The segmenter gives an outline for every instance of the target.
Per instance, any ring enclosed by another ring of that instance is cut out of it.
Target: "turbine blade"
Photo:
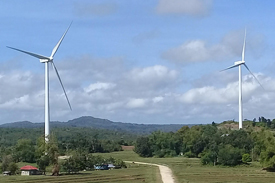
[[[53,68],[55,71],[59,80],[61,85],[66,98],[69,106],[72,111],[71,104],[70,103],[67,95],[64,87],[59,74],[56,67],[55,66],[54,62],[52,61],[51,61]]]
[[[243,46],[242,57],[242,61],[244,61],[245,53],[245,45],[246,41],[245,43],[246,39],[246,28],[245,30],[244,41]]]
[[[72,23],[72,21],[69,26],[61,38],[53,49],[51,54],[51,58],[53,58],[58,49],[64,38]]]
[[[7,46],[7,48],[9,48],[17,51],[22,52],[24,53],[32,56],[40,59],[48,59],[49,61],[50,58],[45,56],[33,53],[22,50],[15,48]]]
[[[234,65],[220,71],[220,72],[231,69],[232,68],[239,66],[239,64],[235,64],[237,65]]]
[[[250,70],[246,64],[243,65],[246,67],[246,68],[250,73],[256,80],[263,89],[264,89],[264,88],[255,76]]]

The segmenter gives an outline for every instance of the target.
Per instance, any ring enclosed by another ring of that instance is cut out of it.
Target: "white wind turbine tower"
[[[41,63],[45,63],[45,139],[46,143],[48,141],[48,137],[50,133],[49,123],[50,121],[49,99],[49,63],[51,63],[56,73],[61,85],[63,90],[69,106],[71,110],[72,110],[71,106],[64,87],[59,74],[55,65],[53,61],[55,53],[56,53],[60,45],[64,38],[72,23],[71,23],[61,38],[53,49],[50,57],[48,57],[34,53],[29,52],[15,48],[7,46],[8,48],[13,49],[17,51],[22,52],[26,54],[30,55],[39,59]]]
[[[242,108],[242,78],[241,65],[244,65],[246,68],[250,73],[256,80],[260,85],[263,89],[263,87],[258,80],[250,70],[246,64],[245,63],[244,57],[245,55],[245,50],[246,34],[246,29],[245,31],[244,40],[242,54],[242,60],[240,61],[235,62],[234,65],[227,68],[223,70],[222,71],[230,69],[235,67],[239,67],[239,129],[243,128],[242,127],[242,122],[243,116],[242,118],[243,113]]]

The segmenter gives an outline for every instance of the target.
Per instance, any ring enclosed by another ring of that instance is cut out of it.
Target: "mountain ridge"
[[[107,119],[96,118],[91,116],[83,116],[81,117],[70,120],[66,122],[53,121],[51,122],[50,123],[51,128],[62,127],[72,127],[89,128],[104,129],[120,131],[125,131],[129,132],[138,133],[148,134],[154,131],[158,131],[169,132],[171,131],[174,132],[178,130],[183,126],[194,126],[190,124],[140,124],[132,123],[114,122]],[[44,127],[44,122],[36,123],[35,123],[28,121],[21,121],[17,122],[7,123],[0,125],[0,128],[39,128]]]

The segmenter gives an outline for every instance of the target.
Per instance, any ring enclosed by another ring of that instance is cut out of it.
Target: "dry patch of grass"
[[[121,146],[124,151],[133,151],[135,147],[133,146],[125,146],[123,145]]]

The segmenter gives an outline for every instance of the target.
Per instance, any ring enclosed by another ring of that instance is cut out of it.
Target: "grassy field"
[[[139,183],[143,182],[150,183],[157,183],[161,182],[159,171],[157,167],[144,166],[140,165],[131,165],[129,168],[123,169],[92,171],[82,172],[79,174],[71,175],[51,176],[47,175],[47,176],[42,175],[32,176],[22,176],[18,175],[14,176],[0,176],[0,183],[13,183],[17,182],[24,183],[49,183],[47,182],[56,183],[73,183],[77,182],[82,183],[104,183],[108,182],[113,183]]]
[[[138,161],[151,163],[155,163],[169,166],[172,170],[177,182],[178,183],[268,183],[275,182],[275,172],[269,172],[263,171],[259,163],[253,163],[252,165],[232,167],[210,166],[202,166],[199,159],[195,158],[185,158],[181,157],[169,158],[143,158],[139,157],[132,151],[124,151],[122,152],[117,152],[106,154],[102,154],[106,157],[112,156],[123,160]]]
[[[136,161],[160,164],[169,166],[172,170],[176,179],[177,183],[268,183],[275,182],[275,173],[263,171],[261,166],[257,163],[253,163],[252,165],[232,167],[210,166],[201,166],[199,159],[191,158],[190,159],[181,157],[169,158],[142,158],[138,156],[132,151],[122,151],[120,152],[98,154],[107,158],[111,156],[117,158],[127,161]],[[82,172],[81,174],[73,175],[63,175],[58,177],[46,176],[0,176],[0,182],[23,182],[27,183],[44,182],[64,183],[68,182],[99,183],[107,182],[118,183],[138,183],[142,182],[151,183],[161,183],[161,180],[158,168],[153,166],[141,165],[130,163],[127,169],[121,169],[105,171],[100,171]]]

